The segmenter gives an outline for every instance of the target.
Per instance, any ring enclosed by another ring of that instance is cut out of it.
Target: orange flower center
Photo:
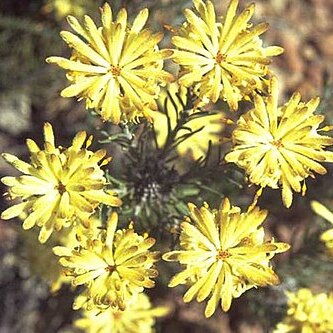
[[[215,58],[216,61],[220,66],[222,62],[225,61],[226,57],[225,55],[219,52],[218,52]]]
[[[114,77],[119,76],[121,71],[121,70],[122,69],[117,66],[111,65],[109,71]]]
[[[222,260],[224,260],[230,257],[230,253],[226,250],[219,250],[217,256],[216,254],[216,259],[224,261]]]
[[[279,140],[274,140],[272,143],[272,145],[277,146],[275,147],[279,148],[283,147],[283,145],[281,141]]]
[[[116,311],[118,312],[113,312],[113,318],[116,320],[120,320],[122,315],[121,311]]]

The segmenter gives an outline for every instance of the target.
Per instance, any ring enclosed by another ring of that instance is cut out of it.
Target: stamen
[[[225,55],[219,52],[218,52],[215,58],[216,61],[220,66],[222,62],[225,61],[226,57]]]
[[[112,266],[110,265],[106,267],[105,270],[111,274],[114,270],[115,272],[115,266]]]
[[[111,72],[114,77],[115,75],[115,77],[120,75],[121,69],[117,66],[111,65],[109,71],[110,72]]]
[[[216,259],[220,260],[224,260],[230,257],[230,253],[226,250],[219,250],[217,256],[216,254]]]
[[[275,147],[279,148],[283,147],[283,145],[281,141],[279,140],[274,140],[272,143],[272,145],[277,146]]]
[[[60,195],[64,194],[66,192],[66,188],[65,185],[64,185],[60,182],[56,188],[59,192]]]

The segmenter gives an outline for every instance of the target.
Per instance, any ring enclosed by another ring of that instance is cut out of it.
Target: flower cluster
[[[161,252],[150,250],[165,231],[173,231],[173,247],[161,257],[168,262],[178,262],[184,268],[171,278],[169,288],[185,284],[188,288],[183,297],[184,302],[207,300],[204,316],[211,317],[220,303],[223,311],[229,311],[233,300],[249,289],[279,284],[279,278],[272,267],[271,260],[276,254],[286,252],[290,246],[273,238],[266,239],[263,224],[269,212],[257,207],[257,199],[264,188],[282,189],[282,204],[288,208],[292,205],[294,191],[305,195],[307,178],[326,174],[325,162],[333,162],[333,152],[326,149],[333,145],[333,137],[323,134],[332,130],[333,126],[322,126],[325,117],[316,113],[319,97],[302,103],[300,93],[295,93],[283,106],[278,103],[278,80],[269,69],[271,57],[282,54],[283,48],[275,46],[264,47],[260,36],[268,29],[267,23],[251,24],[255,4],[250,4],[238,15],[238,0],[231,0],[224,18],[217,15],[212,1],[193,0],[194,9],[185,9],[185,21],[178,27],[170,27],[174,49],[158,49],[163,33],[153,33],[146,25],[149,13],[147,8],[141,10],[130,24],[124,7],[115,17],[108,3],[101,8],[101,25],[96,25],[92,18],[86,15],[81,23],[74,16],[68,16],[68,22],[74,32],[62,31],[61,36],[71,50],[70,58],[51,56],[46,61],[64,68],[70,85],[61,91],[61,97],[74,97],[85,101],[86,108],[94,109],[101,118],[118,126],[107,126],[100,132],[108,138],[99,142],[120,144],[124,149],[124,171],[119,167],[120,181],[101,169],[110,162],[105,149],[90,151],[93,138],[82,131],[77,133],[69,147],[56,146],[52,125],[44,124],[44,144],[41,148],[31,139],[26,140],[30,155],[30,163],[6,153],[1,156],[19,172],[19,176],[7,176],[0,179],[8,188],[7,196],[16,203],[1,213],[1,219],[22,218],[24,230],[39,227],[39,241],[44,244],[50,237],[54,255],[60,257],[58,269],[49,269],[45,276],[55,292],[64,282],[78,288],[72,309],[82,309],[83,316],[74,322],[76,327],[88,333],[151,333],[156,318],[167,313],[164,307],[154,308],[143,291],[154,287],[158,273],[155,266]],[[306,333],[333,332],[333,295],[322,294],[314,295],[306,288],[294,293],[287,293],[289,308],[286,318],[277,326],[275,333],[299,332]],[[230,190],[221,181],[212,189],[204,183],[207,179],[226,178],[232,183],[225,162],[233,163],[244,170],[247,182],[260,188],[246,212],[231,204],[224,194]],[[187,211],[187,197],[201,196],[206,190],[225,198],[218,209],[211,209],[206,202],[200,208],[189,202]],[[333,214],[317,201],[311,205],[315,212],[333,223]],[[191,168],[183,173],[176,168],[177,157],[191,156]],[[333,254],[333,228],[323,233],[321,238]],[[171,59],[178,71],[176,83],[173,75],[163,69],[165,59]],[[241,100],[253,105],[237,114]],[[46,252],[37,264],[44,265],[50,253]],[[216,166],[224,172],[214,176],[212,169]],[[223,142],[227,142],[226,149],[213,150]],[[109,183],[116,184],[117,191],[108,189]],[[218,110],[222,104],[227,110]]]
[[[85,16],[83,27],[75,17],[68,15],[68,22],[77,35],[67,31],[62,31],[61,36],[73,51],[71,58],[67,59],[62,57],[47,57],[47,63],[54,63],[67,70],[67,77],[72,84],[61,92],[62,97],[71,97],[76,96],[80,99],[85,99],[87,108],[95,109],[105,121],[110,120],[117,125],[121,121],[131,120],[135,121],[142,116],[151,120],[151,112],[157,109],[156,100],[159,89],[159,85],[171,80],[173,76],[163,70],[163,60],[172,54],[169,50],[158,50],[157,44],[163,37],[162,33],[153,34],[149,29],[143,29],[148,18],[148,9],[143,9],[138,15],[130,27],[127,22],[127,11],[121,8],[114,22],[111,8],[106,2],[101,11],[102,26],[98,28],[89,16]]]
[[[187,217],[181,225],[180,245],[182,250],[168,252],[163,255],[163,259],[169,261],[176,261],[185,266],[184,270],[173,277],[168,286],[172,287],[188,282],[191,286],[184,296],[184,302],[190,302],[195,296],[199,303],[209,297],[205,312],[205,317],[210,317],[215,311],[220,299],[223,311],[229,311],[233,297],[238,297],[250,288],[278,284],[279,280],[270,265],[269,260],[276,254],[288,250],[289,245],[285,243],[278,243],[273,240],[264,241],[264,231],[261,226],[267,215],[267,211],[255,207],[243,214],[239,207],[231,206],[229,201],[226,197],[217,211],[211,210],[206,203],[199,209],[194,204],[189,204],[190,217]]]
[[[287,292],[288,302],[288,308],[287,315],[283,321],[279,323],[273,333],[327,333],[333,331],[333,295],[324,293],[314,294],[308,289],[302,288],[295,293],[291,292]]]
[[[61,256],[60,263],[66,270],[66,274],[72,276],[72,283],[74,286],[83,285],[87,286],[83,293],[79,296],[74,304],[74,308],[77,309],[85,306],[88,310],[97,307],[104,309],[110,306],[120,310],[124,310],[128,302],[145,288],[152,288],[156,284],[151,279],[156,277],[158,273],[153,265],[158,259],[159,253],[148,250],[154,245],[155,240],[146,235],[141,236],[134,232],[132,224],[126,229],[116,230],[118,221],[118,215],[114,211],[107,222],[107,229],[99,232],[96,236],[89,239],[86,242],[72,248],[60,246],[54,247],[54,254]]]
[[[31,139],[27,139],[27,145],[30,152],[30,163],[25,162],[10,154],[2,154],[4,159],[24,175],[16,177],[4,177],[0,180],[9,187],[8,195],[12,199],[21,198],[22,202],[14,205],[3,212],[1,218],[7,220],[18,216],[22,213],[26,213],[23,225],[23,229],[29,229],[36,225],[40,227],[39,241],[44,244],[54,230],[58,231],[73,224],[74,221],[78,219],[83,223],[94,213],[96,208],[100,203],[116,207],[121,205],[121,201],[113,191],[105,190],[106,180],[101,166],[108,164],[111,158],[105,158],[106,151],[102,149],[95,152],[88,150],[92,142],[92,136],[86,140],[87,134],[83,131],[78,133],[74,138],[70,148],[56,147],[52,125],[47,122],[44,126],[44,134],[45,142],[43,150]]]

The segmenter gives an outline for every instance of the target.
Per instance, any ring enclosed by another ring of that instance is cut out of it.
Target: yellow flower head
[[[116,124],[123,120],[129,120],[136,121],[140,116],[150,119],[152,111],[157,109],[156,100],[159,89],[159,84],[171,80],[172,76],[163,70],[163,59],[171,55],[171,51],[157,49],[157,43],[163,38],[161,33],[154,34],[148,29],[143,29],[148,17],[148,9],[142,9],[130,27],[127,22],[127,13],[125,9],[121,9],[114,21],[110,5],[106,3],[101,10],[102,27],[98,28],[89,16],[85,16],[83,27],[74,16],[68,16],[68,22],[77,35],[67,31],[62,31],[61,36],[73,51],[72,56],[70,60],[60,57],[48,57],[47,62],[54,63],[67,70],[67,77],[72,84],[61,92],[62,97],[71,97],[76,96],[80,99],[85,99],[87,108],[93,108],[100,114],[105,121],[110,120]]]
[[[23,245],[23,251],[25,256],[28,260],[30,272],[36,275],[49,285],[51,293],[55,293],[65,284],[71,284],[71,277],[66,275],[62,267],[58,262],[58,257],[54,255],[52,248],[60,244],[67,247],[76,247],[86,243],[89,239],[93,238],[100,229],[101,225],[101,221],[94,216],[85,222],[85,226],[81,223],[74,224],[72,228],[62,229],[60,232],[52,234],[49,240],[46,244],[40,244],[36,239],[36,234],[33,229],[31,232],[26,232],[22,235]]]
[[[11,199],[21,198],[22,202],[7,209],[1,214],[1,218],[7,220],[18,216],[23,212],[28,214],[23,223],[23,229],[29,229],[36,225],[40,227],[39,240],[43,244],[54,230],[58,231],[71,225],[75,219],[86,220],[94,213],[96,207],[101,203],[112,206],[120,206],[121,200],[112,192],[104,190],[106,180],[101,166],[107,164],[111,159],[104,159],[107,151],[101,150],[94,152],[87,150],[92,141],[92,135],[86,142],[86,132],[79,132],[74,138],[70,148],[56,147],[53,130],[51,124],[45,122],[44,129],[44,136],[45,140],[44,149],[40,149],[32,139],[27,139],[27,145],[31,155],[31,162],[27,163],[10,154],[2,154],[3,158],[23,174],[17,177],[4,177],[0,180],[9,187],[9,195]]]
[[[88,10],[86,9],[91,9],[93,6],[93,1],[89,0],[48,0],[46,5],[45,7],[46,11],[54,11],[57,19],[59,20],[63,19],[66,15],[72,14],[78,16],[82,16]]]
[[[220,299],[223,311],[229,311],[233,297],[238,297],[247,290],[253,287],[260,286],[275,285],[279,283],[279,279],[270,266],[269,260],[277,253],[283,252],[289,249],[289,245],[285,243],[277,243],[273,240],[264,242],[264,231],[261,225],[265,220],[267,212],[256,207],[243,214],[239,207],[231,206],[229,201],[226,197],[217,211],[212,211],[207,204],[198,209],[194,204],[189,204],[190,216],[181,225],[180,245],[182,250],[169,252],[163,255],[163,259],[169,261],[176,261],[185,266],[184,270],[173,277],[168,285],[172,287],[189,282],[191,286],[184,296],[184,302],[190,302],[195,296],[199,303],[209,297],[205,312],[205,317],[210,317],[215,311]]]
[[[84,311],[82,318],[78,319],[74,322],[74,326],[86,333],[145,333],[152,333],[156,331],[152,328],[155,324],[155,318],[164,316],[168,313],[168,309],[164,307],[152,307],[149,298],[144,293],[140,293],[128,306],[124,311],[118,310],[111,307],[102,312],[96,309],[91,311]]]
[[[221,112],[218,114],[210,114],[206,116],[198,116],[197,118],[193,118],[184,125],[185,128],[179,130],[175,138],[175,141],[182,139],[182,136],[195,132],[185,140],[179,143],[176,148],[180,156],[183,156],[188,154],[195,160],[206,155],[210,141],[214,146],[221,142],[221,133],[224,127],[224,116]],[[168,117],[170,122],[171,130],[175,130],[178,118],[181,117],[184,110],[184,106],[187,102],[187,89],[184,87],[179,87],[177,83],[173,83],[168,86],[167,90],[162,90],[159,99],[161,105],[166,106],[168,113],[156,112],[153,115],[154,130],[155,130],[159,147],[163,147],[166,142],[168,134]],[[187,110],[192,115],[196,114],[191,110]]]
[[[159,253],[148,250],[154,245],[155,240],[145,235],[141,236],[134,232],[133,227],[130,225],[127,229],[117,230],[118,216],[116,213],[112,213],[107,224],[107,229],[101,231],[98,237],[90,239],[87,243],[75,248],[59,247],[54,248],[54,254],[62,257],[58,262],[67,269],[67,274],[73,277],[72,283],[74,286],[86,284],[86,288],[83,294],[79,296],[74,304],[74,308],[77,309],[85,305],[87,309],[98,307],[103,309],[110,306],[117,309],[124,310],[132,297],[147,288],[151,288],[155,285],[152,279],[158,274],[153,264],[158,260]]]
[[[189,9],[185,10],[186,21],[181,28],[175,32],[172,42],[178,49],[174,52],[173,60],[181,66],[181,74],[179,83],[188,87],[194,84],[199,98],[215,102],[220,98],[225,99],[232,110],[238,110],[238,102],[251,94],[254,89],[263,89],[263,78],[268,72],[269,57],[281,54],[283,49],[275,46],[264,48],[259,36],[267,30],[268,25],[264,23],[257,25],[253,25],[249,22],[254,12],[254,3],[250,4],[240,15],[236,16],[238,0],[231,0],[224,20],[217,19],[212,1],[193,0],[196,13]]]
[[[323,205],[317,201],[311,201],[311,206],[314,212],[333,224],[333,213],[327,208]],[[333,228],[331,228],[322,233],[320,238],[325,244],[330,254],[333,256]]]
[[[333,332],[333,295],[324,293],[314,294],[308,289],[304,288],[295,293],[289,292],[286,293],[288,298],[288,308],[287,315],[283,321],[279,323],[273,333],[326,333]]]
[[[48,285],[52,293],[58,291],[62,285],[68,283],[68,278],[62,274],[62,267],[58,264],[57,260],[58,258],[54,255],[51,248],[55,245],[52,238],[45,244],[41,244],[37,241],[36,236],[35,230],[32,230],[28,232],[22,232],[20,236],[22,243],[22,252],[27,260],[29,266],[29,270],[30,274],[36,276]]]
[[[274,189],[282,187],[282,199],[285,206],[290,207],[292,203],[293,191],[305,193],[306,189],[304,180],[309,176],[314,178],[314,172],[325,175],[326,169],[318,162],[333,162],[333,153],[323,149],[333,144],[333,138],[321,135],[317,132],[326,130],[331,128],[318,128],[324,119],[324,115],[314,115],[315,110],[319,102],[319,98],[314,98],[306,103],[301,102],[301,97],[299,93],[295,93],[287,103],[281,107],[278,106],[278,89],[276,77],[270,80],[270,92],[267,99],[255,94],[255,108],[249,111],[238,120],[237,126],[232,135],[234,147],[225,157],[226,161],[236,163],[239,167],[243,168],[248,176],[249,182],[264,187],[268,186]],[[303,186],[300,184],[304,181]]]

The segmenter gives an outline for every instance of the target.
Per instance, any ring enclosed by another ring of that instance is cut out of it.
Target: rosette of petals
[[[223,311],[229,311],[233,297],[238,297],[248,289],[259,286],[275,285],[279,283],[278,277],[270,266],[269,260],[277,253],[286,251],[290,246],[285,243],[278,243],[273,240],[264,241],[264,231],[261,226],[268,212],[255,207],[246,212],[242,213],[239,207],[231,206],[229,201],[226,197],[217,211],[211,210],[206,203],[203,207],[198,208],[193,204],[189,204],[190,216],[181,225],[180,244],[181,250],[172,251],[163,255],[163,259],[169,261],[176,261],[185,266],[184,270],[173,277],[169,284],[170,288],[185,283],[192,285],[183,297],[184,302],[190,302],[195,296],[197,301],[201,302],[209,298],[205,311],[205,316],[210,317],[215,311],[220,300]]]
[[[188,87],[193,85],[200,99],[215,102],[220,98],[226,101],[232,110],[237,110],[239,101],[248,97],[256,89],[263,90],[265,86],[263,78],[267,75],[271,56],[276,56],[283,52],[283,48],[274,46],[264,48],[259,36],[267,30],[269,24],[263,23],[254,26],[249,22],[254,12],[254,3],[251,4],[237,17],[238,0],[231,0],[224,20],[217,19],[213,3],[211,1],[193,0],[195,11],[185,8],[185,16],[187,20],[180,29],[173,29],[175,35],[172,39],[172,43],[179,49],[174,52],[172,59],[181,66],[179,83]]]
[[[285,206],[290,208],[293,197],[293,191],[300,192],[304,195],[306,191],[305,179],[310,176],[314,179],[314,172],[322,175],[327,172],[320,162],[333,162],[333,152],[323,150],[333,144],[333,138],[319,134],[320,131],[328,131],[331,127],[318,128],[324,120],[324,115],[315,115],[314,113],[319,103],[319,98],[314,98],[306,103],[301,102],[301,97],[299,93],[295,93],[287,103],[281,107],[278,106],[278,87],[276,78],[272,78],[270,82],[270,92],[267,98],[256,95],[254,99],[255,107],[240,118],[232,135],[234,147],[225,157],[226,161],[233,162],[245,170],[250,183],[258,185],[262,188],[267,186],[276,189],[282,186],[282,199]]]
[[[311,206],[314,212],[328,221],[333,224],[333,213],[325,206],[317,201],[311,201]],[[320,238],[325,244],[327,248],[329,253],[333,256],[333,228],[327,230],[321,234]]]
[[[158,145],[161,148],[166,143],[169,132],[175,130],[177,123],[183,112],[187,112],[188,116],[192,115],[191,119],[184,124],[183,128],[178,131],[175,137],[176,147],[177,152],[181,156],[190,155],[195,161],[201,157],[206,156],[209,144],[218,145],[221,141],[221,136],[224,126],[224,116],[222,112],[216,113],[208,113],[205,115],[198,113],[196,118],[194,110],[184,110],[184,107],[187,103],[187,88],[179,86],[177,83],[172,83],[162,90],[159,97],[159,103],[167,108],[167,113],[157,112],[153,113],[153,123]],[[168,128],[168,120],[170,124],[170,128]],[[187,135],[188,137],[184,140]]]
[[[303,288],[295,292],[286,292],[288,299],[288,308],[287,315],[281,323],[279,323],[273,333],[324,333],[333,332],[333,295],[324,293],[313,294],[310,289]]]
[[[94,212],[96,207],[101,203],[112,206],[119,206],[121,201],[114,192],[104,190],[106,183],[103,171],[101,167],[109,162],[111,158],[105,158],[107,152],[102,149],[95,152],[88,150],[92,140],[92,135],[87,139],[86,131],[79,132],[74,138],[70,148],[56,147],[53,130],[51,124],[45,122],[44,129],[44,136],[45,140],[44,149],[40,149],[32,139],[27,139],[27,146],[30,152],[30,163],[26,163],[15,156],[10,154],[1,154],[5,160],[24,175],[16,177],[4,177],[0,180],[9,187],[8,194],[11,199],[22,199],[21,203],[14,205],[3,212],[0,217],[6,220],[17,217],[22,213],[27,213],[23,223],[23,229],[29,229],[36,225],[41,228],[39,235],[39,242],[44,243],[54,230],[58,231],[71,225],[75,219],[80,219],[84,223]]]
[[[152,111],[157,109],[156,100],[160,85],[172,79],[171,75],[163,70],[163,60],[171,55],[172,51],[158,49],[157,43],[163,38],[161,33],[154,34],[148,29],[144,29],[148,16],[148,9],[142,9],[130,27],[127,21],[127,13],[125,9],[121,9],[114,21],[111,7],[106,3],[101,10],[102,27],[98,27],[89,16],[84,16],[84,27],[74,16],[68,16],[68,22],[76,34],[66,31],[61,31],[61,36],[73,51],[71,58],[53,57],[47,58],[47,62],[54,63],[67,70],[67,77],[72,84],[61,92],[61,97],[76,97],[86,100],[86,107],[94,109],[100,114],[104,121],[110,120],[115,124],[125,120],[137,121],[141,116],[150,119]]]
[[[155,240],[146,235],[142,236],[134,232],[131,224],[127,229],[117,230],[118,216],[115,212],[111,214],[107,224],[107,229],[101,232],[99,237],[92,239],[82,246],[73,248],[59,247],[54,247],[54,253],[61,257],[59,261],[62,266],[66,268],[67,274],[72,276],[72,283],[74,286],[83,285],[86,287],[82,295],[79,295],[73,306],[75,310],[84,306],[88,309],[96,307],[104,309],[110,306],[116,309],[124,310],[131,298],[144,290],[144,288],[152,288],[155,284],[153,280],[158,274],[153,264],[158,260],[159,253],[148,250],[154,245]]]
[[[102,312],[98,310],[84,311],[82,318],[77,319],[74,323],[74,326],[86,333],[145,333],[154,333],[155,318],[164,316],[168,313],[168,309],[164,307],[153,307],[148,297],[144,293],[140,293],[128,306],[124,311],[119,310],[111,307]]]

